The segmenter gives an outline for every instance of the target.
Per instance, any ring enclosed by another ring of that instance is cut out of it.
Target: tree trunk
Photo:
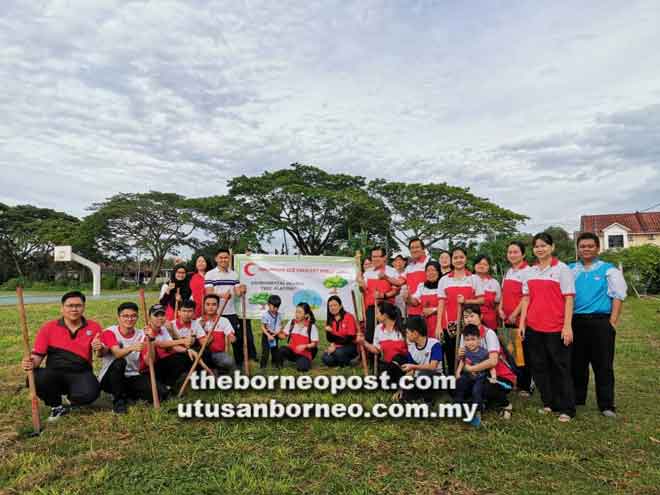
[[[159,275],[159,274],[164,262],[164,256],[161,256],[154,260],[155,266],[152,270],[152,275],[149,282],[148,287],[154,287],[156,283],[156,279]]]

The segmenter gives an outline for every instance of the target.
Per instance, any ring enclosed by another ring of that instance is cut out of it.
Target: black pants
[[[575,415],[575,399],[571,368],[571,346],[564,346],[560,332],[538,332],[528,327],[525,335],[525,340],[529,340],[529,347],[532,364],[532,375],[540,394],[544,407],[549,407],[554,411],[566,414],[572,417]]]
[[[422,400],[427,403],[431,403],[436,397],[442,394],[442,390],[432,388],[426,389],[422,389],[414,386],[411,390],[402,390],[402,399],[405,401]],[[439,374],[439,371],[423,370],[419,370],[416,376],[428,376],[432,377]]]
[[[237,366],[240,368],[243,362],[243,320],[240,320],[237,315],[225,315],[231,324],[234,330],[236,338],[235,342],[232,345],[234,353],[234,358]],[[257,360],[257,354],[250,320],[246,320],[248,356],[248,359],[253,360]]]
[[[329,367],[342,367],[350,365],[351,361],[358,355],[356,344],[347,344],[337,348],[334,352],[330,354],[326,352],[321,357],[323,363]]]
[[[518,366],[519,374],[516,385],[519,390],[523,390],[531,394],[532,392],[532,383],[531,360],[529,345],[529,340],[525,338],[522,342],[524,360],[525,364],[521,366]],[[518,327],[508,324],[505,326],[509,331]]]
[[[100,387],[98,381],[91,368],[88,370],[72,372],[46,366],[34,369],[35,386],[37,395],[46,404],[51,407],[61,406],[61,396],[65,394],[72,405],[85,405],[94,402],[98,397],[100,393]]]
[[[499,410],[507,407],[510,403],[508,399],[508,393],[512,390],[513,385],[510,381],[498,377],[498,383],[493,384],[486,380],[484,384],[483,395],[486,408],[491,409]]]
[[[378,366],[379,374],[387,373],[389,377],[389,384],[392,385],[397,384],[401,378],[406,373],[402,370],[401,366],[407,362],[407,355],[402,354],[398,354],[393,357],[391,362],[386,362],[380,358],[378,361]]]
[[[613,367],[616,331],[609,322],[610,315],[574,315],[573,320],[574,338],[572,360],[572,372],[575,394],[575,400],[578,405],[582,405],[586,402],[589,379],[589,364],[594,371],[596,395],[598,406],[601,411],[608,410],[614,411],[614,372]]]
[[[445,364],[445,373],[449,376],[453,375],[455,370],[456,346],[456,336],[451,337],[446,328],[443,331],[443,341],[442,345]]]
[[[278,348],[278,363],[282,363],[282,364],[286,361],[291,361],[295,362],[297,371],[308,372],[311,368],[312,364],[311,360],[303,356],[301,356],[293,352],[293,350],[287,346]]]
[[[157,381],[169,387],[173,387],[179,379],[184,378],[192,366],[192,362],[187,353],[181,352],[177,352],[165,358],[159,359],[155,362],[155,370]]]
[[[260,367],[265,368],[268,364],[269,356],[271,356],[271,361],[274,366],[280,366],[278,349],[279,339],[276,337],[274,338],[275,346],[271,348],[269,344],[269,340],[262,331],[261,344],[261,348]]]
[[[371,305],[366,308],[366,321],[365,336],[365,340],[370,343],[373,343],[375,328],[375,306]]]
[[[100,384],[101,390],[113,395],[113,400],[127,400],[125,399],[152,401],[152,397],[150,379],[148,373],[134,376],[125,376],[126,361],[123,359],[115,359],[106,372],[103,377]],[[167,389],[161,384],[157,382],[157,390],[160,400],[164,400],[167,394]]]

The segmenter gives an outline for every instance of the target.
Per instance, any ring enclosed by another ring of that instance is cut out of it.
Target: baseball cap
[[[150,307],[149,311],[149,315],[151,316],[156,315],[160,313],[165,314],[165,309],[163,305],[159,304],[155,304]]]

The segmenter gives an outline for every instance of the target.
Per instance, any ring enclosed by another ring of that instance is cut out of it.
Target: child
[[[277,295],[270,295],[267,301],[268,309],[262,316],[261,321],[261,328],[262,334],[261,345],[262,349],[261,353],[260,366],[262,369],[267,367],[268,364],[269,352],[272,357],[272,364],[279,367],[278,354],[278,334],[281,332],[283,324],[281,314],[278,312],[281,305],[281,298]]]
[[[218,315],[219,303],[220,298],[215,294],[207,294],[204,299],[204,315],[197,320],[197,322],[204,332],[204,336],[199,339],[201,345],[204,345],[205,340],[210,337],[212,339],[206,348],[202,358],[208,366],[215,369],[218,374],[226,373],[230,373],[237,367],[234,359],[230,353],[230,345],[234,343],[236,339],[233,327],[229,319],[223,316]]]
[[[315,317],[308,303],[302,303],[296,305],[295,316],[288,328],[282,329],[279,334],[280,338],[287,338],[288,345],[278,350],[278,364],[288,361],[294,361],[298,371],[306,372],[311,369],[313,359],[316,354],[319,338],[318,332],[315,322]]]
[[[487,371],[470,372],[465,370],[466,365],[471,366],[475,366],[489,359],[489,352],[481,345],[480,332],[478,326],[471,324],[467,324],[462,333],[464,348],[464,356],[460,361],[456,370],[456,376],[457,380],[454,400],[459,403],[467,402],[468,397],[472,397],[472,402],[478,405],[480,411],[483,407],[484,401],[483,390],[487,373],[491,383],[496,383],[497,379],[494,366]],[[474,426],[480,426],[480,421],[479,412],[471,423]]]

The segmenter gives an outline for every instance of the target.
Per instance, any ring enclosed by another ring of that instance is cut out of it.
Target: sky
[[[192,197],[225,194],[227,179],[240,174],[255,175],[300,162],[332,171],[410,182],[444,182],[469,188],[475,193],[531,218],[523,230],[536,231],[555,224],[575,231],[581,215],[642,210],[660,202],[660,12],[660,1],[537,2],[351,1],[181,1],[123,2],[104,0],[2,1],[0,8],[0,170],[1,174],[0,203],[41,205],[83,217],[89,205],[119,192],[173,191]]]

